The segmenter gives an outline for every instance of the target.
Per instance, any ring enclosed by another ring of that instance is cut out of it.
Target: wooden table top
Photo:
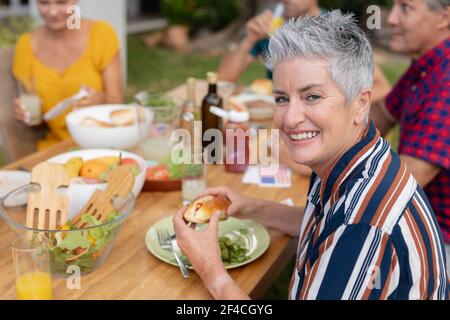
[[[65,278],[58,278],[53,281],[55,299],[212,299],[199,277],[192,271],[190,279],[184,279],[178,268],[160,261],[147,250],[144,240],[147,230],[161,218],[174,214],[181,206],[181,191],[164,193],[150,192],[142,192],[139,196],[134,210],[125,222],[116,240],[109,256],[102,266],[94,272],[81,278],[81,289],[68,290]],[[253,298],[261,298],[293,255],[296,248],[296,240],[274,230],[269,230],[271,239],[270,247],[262,257],[247,265],[230,271],[231,277]],[[308,184],[308,179],[294,174],[292,180],[292,187],[287,189],[264,188],[241,183],[242,175],[226,173],[221,165],[208,167],[208,186],[226,185],[247,195],[269,200],[280,201],[287,198],[292,198],[297,206],[305,203]],[[0,221],[0,299],[15,299],[15,278],[10,243],[13,238],[13,233],[5,222]],[[31,155],[8,165],[4,169],[31,168],[36,164],[53,156],[67,151],[76,146],[72,141],[66,141],[46,150]]]
[[[66,279],[58,278],[53,281],[54,299],[212,299],[199,277],[192,271],[190,279],[184,279],[177,267],[162,262],[151,254],[146,247],[144,239],[147,231],[151,226],[162,218],[172,215],[181,207],[181,192],[142,192],[137,199],[135,208],[125,222],[106,261],[94,272],[81,278],[81,289],[67,290]],[[262,257],[247,265],[229,271],[234,280],[253,298],[257,299],[263,296],[295,253],[297,241],[275,230],[269,230],[271,241],[270,247]],[[305,203],[309,179],[296,174],[292,174],[292,187],[288,189],[264,188],[241,183],[242,175],[226,173],[222,165],[208,166],[208,187],[226,185],[247,195],[269,200],[278,201],[291,198],[297,206]],[[0,219],[0,299],[15,299],[15,278],[10,243],[14,236],[7,224]],[[76,146],[71,140],[58,144],[48,149],[31,155],[8,165],[4,169],[30,169],[36,164],[58,154],[68,151]],[[196,87],[196,99],[198,105],[207,91],[207,81],[198,80]],[[171,96],[186,99],[186,86],[182,85],[167,93]]]

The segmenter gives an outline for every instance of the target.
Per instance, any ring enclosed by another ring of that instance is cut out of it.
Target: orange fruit
[[[90,160],[86,161],[81,169],[80,174],[81,177],[88,178],[99,179],[102,173],[106,172],[107,171],[109,167],[105,162],[99,160],[93,159],[95,160]]]

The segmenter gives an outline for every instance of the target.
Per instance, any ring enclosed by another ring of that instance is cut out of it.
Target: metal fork
[[[184,264],[177,252],[174,250],[173,246],[173,242],[175,239],[175,235],[170,236],[168,230],[163,228],[164,229],[157,229],[157,233],[158,239],[159,244],[162,249],[168,250],[172,252],[176,260],[182,274],[184,278],[189,278],[189,271],[185,265]]]

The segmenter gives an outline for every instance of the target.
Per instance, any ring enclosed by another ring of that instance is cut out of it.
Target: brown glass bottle
[[[204,98],[202,102],[202,110],[201,108],[202,116],[202,137],[204,137],[204,133],[209,129],[219,129],[219,118],[208,110],[212,106],[216,106],[222,109],[222,101],[221,97],[217,94],[217,73],[212,72],[208,72],[207,75],[209,85],[208,93]],[[208,146],[212,142],[203,140],[202,145],[204,147]]]

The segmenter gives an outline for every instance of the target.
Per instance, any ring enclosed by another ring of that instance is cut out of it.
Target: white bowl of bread
[[[232,96],[229,101],[229,108],[240,111],[244,110],[248,111],[250,116],[250,120],[255,121],[268,121],[273,119],[274,107],[275,102],[273,96],[261,93],[246,92],[248,93],[241,93],[240,95]]]
[[[69,132],[76,143],[83,148],[132,149],[138,145],[142,137],[142,132],[148,132],[152,124],[154,115],[150,109],[131,105],[98,105],[79,109],[69,113],[66,117],[66,122]]]

